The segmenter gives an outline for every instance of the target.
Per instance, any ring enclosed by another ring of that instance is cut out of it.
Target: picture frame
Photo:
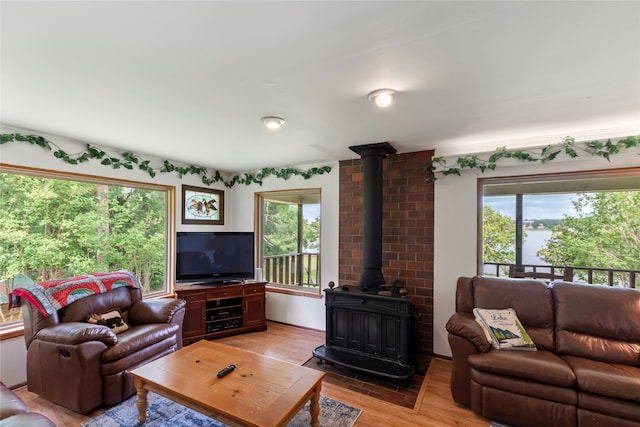
[[[224,225],[224,191],[213,189],[186,185],[182,185],[182,224],[222,225]]]

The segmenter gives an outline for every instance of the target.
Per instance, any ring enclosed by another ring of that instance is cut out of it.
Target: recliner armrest
[[[20,413],[28,412],[29,408],[27,404],[21,399],[12,391],[1,382],[0,383],[0,420],[7,418]]]
[[[116,335],[112,330],[105,326],[81,322],[65,322],[49,327],[43,328],[37,333],[36,338],[38,340],[63,344],[68,345],[74,345],[90,341],[100,341],[109,346],[115,345],[118,341]]]
[[[179,299],[149,299],[136,302],[129,308],[128,315],[128,319],[131,324],[135,325],[155,323],[171,323],[175,314],[186,306],[186,301]]]
[[[458,312],[453,314],[446,324],[446,328],[449,333],[463,338],[470,342],[477,348],[479,352],[488,352],[491,346],[482,327],[477,323],[473,315],[463,312]]]

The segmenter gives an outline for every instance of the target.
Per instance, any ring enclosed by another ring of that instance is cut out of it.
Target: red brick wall
[[[425,179],[423,165],[429,165],[433,150],[412,153],[391,155],[383,160],[383,248],[382,271],[387,284],[398,278],[407,284],[408,295],[419,313],[416,323],[418,361],[433,354],[433,259],[434,191],[433,184]],[[362,271],[362,233],[363,171],[361,159],[340,161],[339,228],[339,285],[357,285]]]

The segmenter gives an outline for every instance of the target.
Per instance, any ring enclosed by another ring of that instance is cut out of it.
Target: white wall
[[[503,167],[483,175],[468,171],[461,176],[440,177],[435,186],[434,271],[434,354],[451,356],[444,325],[455,308],[455,288],[457,278],[462,275],[475,275],[477,229],[476,222],[477,178],[602,169],[640,165],[638,150],[629,153],[613,156],[610,163],[603,159],[583,158],[565,161],[558,160],[546,165],[522,165]],[[209,226],[210,229],[253,230],[254,218],[254,192],[306,188],[322,188],[321,237],[322,247],[321,270],[321,285],[324,289],[329,281],[338,282],[338,198],[339,188],[338,163],[329,174],[315,176],[307,181],[297,176],[285,181],[271,176],[262,185],[237,185],[231,190],[220,184],[211,187],[225,190],[225,226]],[[202,225],[181,226],[179,211],[181,204],[181,184],[202,185],[197,177],[186,177],[181,180],[174,174],[158,174],[154,180],[141,171],[113,170],[94,161],[79,166],[69,166],[41,148],[20,142],[0,145],[0,162],[18,165],[135,180],[176,186],[176,230],[204,230]],[[267,319],[315,329],[325,330],[324,300],[273,293],[267,293]],[[0,379],[12,385],[26,381],[23,362],[26,358],[22,336],[11,340],[0,341]],[[61,145],[65,145],[70,153],[80,151],[74,143],[59,137],[38,133]],[[2,133],[13,132],[11,128],[3,127]]]
[[[321,288],[325,289],[329,281],[338,282],[338,194],[339,178],[338,163],[329,165],[333,167],[331,173],[315,176],[308,180],[294,175],[287,180],[270,177],[264,180],[263,186],[252,185],[248,186],[238,185],[233,189],[233,200],[232,211],[234,212],[233,227],[239,230],[252,230],[254,223],[254,196],[256,192],[274,191],[288,189],[321,188],[321,257],[320,280]],[[320,330],[325,330],[325,320],[324,299],[298,296],[272,292],[267,292],[267,298],[266,315],[267,319]],[[307,169],[312,166],[302,166],[301,169]]]
[[[324,289],[331,280],[337,282],[338,272],[338,163],[332,164],[333,169],[331,173],[312,177],[308,180],[293,175],[288,181],[269,176],[262,186],[237,184],[231,190],[219,182],[210,187],[225,191],[225,224],[220,226],[181,225],[181,188],[183,184],[205,187],[197,176],[186,176],[181,179],[174,173],[158,174],[153,179],[145,172],[139,170],[113,169],[94,160],[78,165],[69,165],[54,157],[51,151],[23,142],[13,142],[0,145],[0,163],[36,168],[115,178],[173,186],[176,188],[176,215],[175,219],[176,231],[228,230],[237,231],[252,231],[254,226],[254,192],[306,188],[320,188],[322,197],[321,224],[321,285]],[[295,296],[276,293],[267,293],[266,314],[268,319],[315,329],[325,330],[324,299]],[[9,386],[26,382],[26,352],[23,336],[11,339],[0,341],[0,380]],[[84,144],[57,136],[2,125],[2,133],[38,134],[48,139],[70,154],[84,150]],[[136,153],[147,159],[153,160],[153,156]],[[307,169],[313,166],[302,165],[299,169]]]
[[[499,167],[494,171],[482,174],[471,171],[464,172],[461,176],[440,177],[435,184],[434,259],[434,354],[451,356],[445,326],[448,319],[455,310],[455,290],[457,278],[461,276],[472,276],[476,274],[477,264],[477,179],[481,178],[578,171],[596,170],[640,166],[640,150],[630,150],[630,152],[612,156],[611,162],[588,156],[570,160],[559,160],[546,164],[520,164],[504,167]]]

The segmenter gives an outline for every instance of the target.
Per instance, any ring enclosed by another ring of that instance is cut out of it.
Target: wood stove
[[[382,169],[384,157],[397,152],[388,142],[349,147],[363,158],[363,180],[364,184],[363,205],[363,271],[357,287],[345,286],[325,290],[326,324],[326,344],[315,349],[312,354],[319,359],[360,371],[396,380],[406,380],[414,374],[414,344],[415,338],[414,329],[415,309],[408,299],[401,297],[399,293],[383,290],[385,282],[382,272]]]

